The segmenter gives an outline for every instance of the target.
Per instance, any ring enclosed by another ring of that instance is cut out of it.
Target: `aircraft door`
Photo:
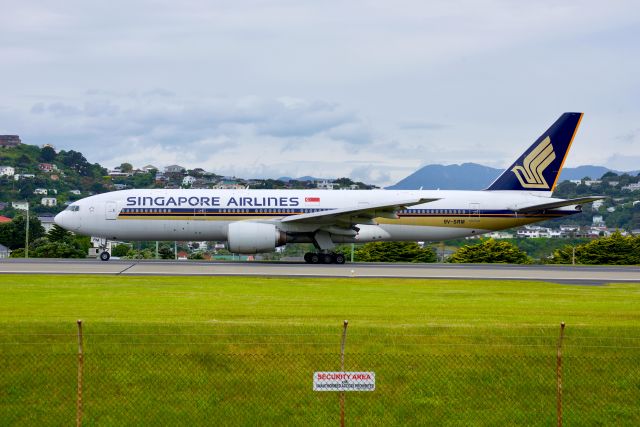
[[[469,214],[468,216],[469,222],[480,222],[480,203],[474,202],[470,203],[469,204]]]
[[[105,218],[108,220],[115,220],[117,217],[118,212],[117,209],[117,203],[114,201],[107,201],[105,207]]]

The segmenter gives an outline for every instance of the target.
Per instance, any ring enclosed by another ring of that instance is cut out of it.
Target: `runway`
[[[399,264],[361,263],[338,265],[311,265],[303,263],[228,262],[163,261],[155,260],[113,260],[106,262],[91,259],[85,260],[59,259],[5,259],[0,262],[0,274],[73,274],[142,276],[143,275],[182,276],[250,276],[273,277],[329,277],[455,279],[529,280],[592,285],[617,282],[628,283],[640,283],[640,267],[607,266],[591,267],[586,266],[512,265]]]

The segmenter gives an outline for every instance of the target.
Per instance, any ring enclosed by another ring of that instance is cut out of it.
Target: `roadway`
[[[340,265],[311,265],[303,263],[229,262],[164,261],[154,260],[112,260],[105,262],[89,259],[83,260],[61,259],[5,259],[0,262],[0,274],[75,274],[140,276],[145,275],[180,276],[250,276],[273,277],[342,277],[387,278],[460,279],[521,280],[540,280],[549,282],[594,285],[613,282],[632,283],[640,283],[640,267],[606,266],[590,267],[586,266],[498,265],[412,264],[368,264],[360,263]]]

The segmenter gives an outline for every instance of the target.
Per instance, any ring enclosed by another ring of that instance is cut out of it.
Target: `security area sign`
[[[314,372],[313,383],[313,391],[375,391],[375,372]]]

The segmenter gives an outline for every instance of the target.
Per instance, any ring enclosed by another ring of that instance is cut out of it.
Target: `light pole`
[[[27,205],[26,213],[27,211],[26,218],[26,224],[25,243],[25,258],[28,258],[29,238],[29,202],[27,201]]]

